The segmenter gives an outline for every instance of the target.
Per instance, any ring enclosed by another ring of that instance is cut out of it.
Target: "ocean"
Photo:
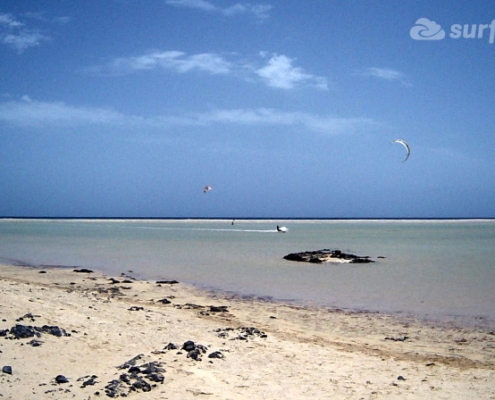
[[[140,279],[173,279],[211,290],[307,305],[423,316],[428,318],[467,317],[495,320],[495,220],[236,220],[232,226],[232,220],[197,220],[43,219],[0,219],[0,262],[6,264],[39,266],[52,265],[85,267],[113,275],[127,274]],[[285,254],[327,248],[369,257],[376,262],[365,264],[311,264],[283,260]],[[288,227],[287,233],[276,232],[277,224]]]

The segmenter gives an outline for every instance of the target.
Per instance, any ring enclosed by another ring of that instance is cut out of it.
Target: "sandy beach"
[[[34,268],[0,265],[0,399],[90,399],[123,397],[146,399],[448,399],[495,399],[495,331],[483,325],[462,326],[454,322],[428,322],[411,318],[324,308],[315,308],[209,293],[176,281],[136,281],[129,270],[113,277],[77,268]]]

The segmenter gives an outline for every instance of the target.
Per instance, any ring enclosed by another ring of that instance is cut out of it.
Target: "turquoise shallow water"
[[[219,220],[17,220],[2,219],[0,223],[0,262],[36,265],[58,265],[86,267],[117,275],[130,271],[138,278],[155,279],[174,279],[211,289],[291,301],[344,308],[435,316],[481,316],[495,319],[495,220],[310,220],[239,220],[232,226],[231,221]],[[330,264],[318,265],[286,261],[282,257],[289,253],[324,248],[338,249],[360,255],[367,255],[377,262],[372,264]],[[277,224],[288,226],[288,233],[278,233],[275,228]]]

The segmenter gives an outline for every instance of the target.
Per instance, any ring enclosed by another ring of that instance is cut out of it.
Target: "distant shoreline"
[[[0,216],[0,220],[39,220],[37,221],[47,220],[51,221],[56,220],[83,221],[152,221],[176,221],[185,222],[189,221],[200,222],[223,222],[221,221],[230,222],[233,220],[236,222],[256,222],[260,221],[264,222],[283,221],[306,222],[322,221],[337,222],[353,221],[358,222],[382,222],[411,221],[426,222],[431,221],[435,222],[450,221],[495,221],[495,217],[483,217],[475,218],[471,217],[453,218],[448,217],[442,218],[350,218],[329,218],[279,217],[262,218],[254,217],[160,217],[30,217],[8,216]]]

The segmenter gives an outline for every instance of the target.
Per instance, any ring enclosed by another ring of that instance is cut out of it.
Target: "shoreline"
[[[210,399],[260,399],[293,398],[345,399],[350,398],[381,399],[445,398],[454,399],[495,399],[495,391],[492,383],[495,376],[495,332],[478,326],[463,326],[447,321],[440,323],[408,317],[321,307],[304,306],[257,298],[208,291],[180,283],[135,280],[129,271],[114,277],[96,272],[74,272],[74,268],[23,267],[0,264],[0,291],[2,298],[0,331],[10,330],[18,324],[30,326],[59,326],[71,335],[61,337],[40,333],[40,346],[29,345],[30,338],[13,338],[11,333],[0,339],[0,369],[10,365],[13,374],[0,372],[0,395],[7,399],[27,399],[32,397],[89,399],[106,398],[109,382],[118,381],[121,396],[154,399],[191,399],[205,396]],[[140,373],[135,378],[125,369],[116,368],[142,353],[138,363],[147,363],[165,371],[156,373],[164,377],[163,383]],[[138,378],[150,383],[150,391],[146,393],[118,379],[127,372],[129,383]],[[182,347],[188,340],[202,346],[196,349],[199,360]],[[59,384],[54,379],[60,374],[69,382]],[[166,348],[173,343],[178,349]]]
[[[378,314],[388,316],[403,321],[421,321],[424,323],[436,325],[440,327],[446,324],[460,328],[464,327],[473,328],[489,331],[495,331],[495,317],[483,315],[470,315],[438,313],[418,313],[406,311],[387,310],[367,308],[349,307],[310,300],[298,299],[278,298],[268,295],[263,295],[243,293],[199,283],[181,282],[185,285],[209,297],[218,298],[235,301],[256,301],[267,303],[314,309],[336,310],[348,313],[357,314]],[[72,270],[85,267],[74,265],[43,265],[31,264],[21,260],[5,258],[0,257],[0,266],[12,266],[18,268],[23,268],[39,270],[44,268],[51,269]],[[146,282],[152,282],[153,280],[132,271],[128,271],[133,275],[135,280]],[[112,276],[112,272],[107,272],[92,268],[95,273],[106,276]]]

